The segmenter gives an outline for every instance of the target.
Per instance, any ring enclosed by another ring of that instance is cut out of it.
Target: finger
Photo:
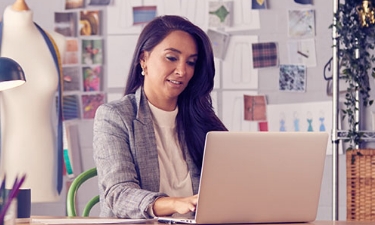
[[[196,195],[197,196],[193,196],[192,201],[193,204],[196,205],[198,201],[198,196]]]

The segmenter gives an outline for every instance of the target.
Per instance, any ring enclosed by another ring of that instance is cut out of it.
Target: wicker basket
[[[358,150],[346,151],[347,187],[347,221],[375,221],[375,149],[362,149]]]

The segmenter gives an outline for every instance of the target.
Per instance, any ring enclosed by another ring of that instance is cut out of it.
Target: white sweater
[[[185,197],[193,195],[192,184],[190,174],[180,146],[178,140],[177,134],[175,130],[176,126],[176,116],[178,112],[178,107],[173,111],[164,111],[156,107],[149,103],[153,118],[158,155],[160,174],[160,191],[172,197]]]

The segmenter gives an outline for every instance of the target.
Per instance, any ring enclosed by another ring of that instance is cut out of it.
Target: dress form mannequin
[[[42,35],[33,22],[33,13],[28,7],[24,0],[16,0],[14,4],[4,9],[3,22],[3,31],[0,56],[11,58],[18,62],[23,69],[26,77],[26,83],[19,87],[1,92],[1,157],[0,170],[6,173],[7,180],[12,181],[18,176],[23,174],[27,175],[23,188],[31,188],[31,202],[46,202],[58,200],[56,169],[57,149],[57,120],[55,98],[59,82],[58,72],[50,51]],[[48,31],[58,47],[61,58],[65,50],[65,37],[57,33]]]

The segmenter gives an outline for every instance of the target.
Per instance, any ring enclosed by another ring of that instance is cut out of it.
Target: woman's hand
[[[194,196],[186,197],[162,197],[156,200],[153,206],[153,211],[156,217],[171,215],[175,213],[184,214],[188,213],[189,212],[194,212],[195,210],[198,198],[198,195],[192,195]]]

